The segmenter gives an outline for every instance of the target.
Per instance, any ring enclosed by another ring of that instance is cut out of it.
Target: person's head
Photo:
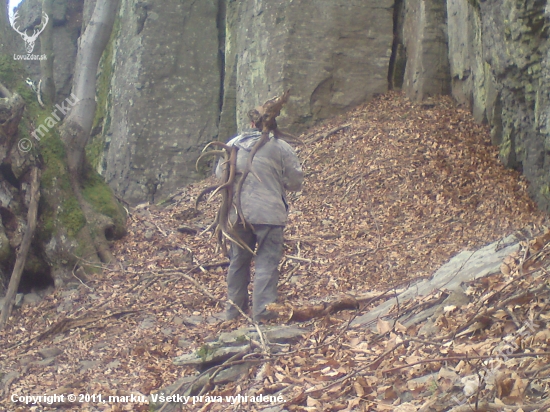
[[[251,123],[251,127],[260,129],[261,131],[262,126],[262,122],[261,105],[260,107],[253,109],[249,110],[248,115],[249,119]]]

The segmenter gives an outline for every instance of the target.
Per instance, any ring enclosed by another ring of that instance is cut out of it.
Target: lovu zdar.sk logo
[[[27,29],[22,31],[18,21],[19,17],[19,11],[14,14],[13,24],[12,27],[22,38],[25,42],[25,47],[28,54],[26,55],[14,55],[14,60],[45,60],[47,55],[33,55],[32,53],[35,47],[35,43],[38,37],[44,30],[49,21],[48,15],[43,11],[42,16],[41,22],[39,27],[33,29],[33,34],[29,35]]]

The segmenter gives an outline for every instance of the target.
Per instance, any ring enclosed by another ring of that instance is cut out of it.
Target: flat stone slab
[[[499,272],[502,261],[505,257],[518,250],[519,246],[519,239],[511,235],[505,238],[474,251],[464,251],[455,256],[434,273],[432,278],[423,280],[411,286],[395,298],[388,300],[367,313],[355,319],[350,325],[357,327],[371,324],[377,319],[386,315],[389,311],[398,301],[402,303],[417,296],[425,296],[437,289],[446,289],[450,291],[456,291],[461,290],[461,284]],[[374,323],[373,328],[377,327]]]
[[[55,347],[47,347],[39,350],[38,351],[39,354],[43,359],[54,358],[59,355],[63,353],[59,348]]]
[[[266,329],[262,328],[262,332],[267,340],[271,343],[286,344],[295,343],[310,331],[306,329],[293,326],[277,326],[272,328]],[[230,332],[222,333],[218,338],[217,342],[227,345],[236,344],[240,344],[251,339],[259,341],[258,333],[254,327],[246,327]]]
[[[214,364],[221,363],[242,351],[247,351],[250,345],[236,346],[228,346],[206,345],[200,350],[189,354],[185,354],[175,358],[174,357],[173,364],[179,366],[196,366],[206,364]]]
[[[178,366],[200,366],[206,364],[216,364],[221,363],[232,356],[240,352],[249,349],[249,344],[250,340],[260,341],[259,336],[254,327],[246,327],[234,331],[221,333],[216,341],[207,344],[197,351],[174,358],[173,363]],[[306,329],[293,326],[278,326],[271,328],[262,330],[262,332],[269,343],[286,344],[295,343],[310,331]]]

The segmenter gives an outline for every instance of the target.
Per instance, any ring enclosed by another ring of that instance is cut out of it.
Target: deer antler
[[[20,18],[18,10],[14,15],[13,24],[13,29],[19,34],[20,34],[23,39],[26,43],[26,49],[29,54],[34,50],[35,42],[38,37],[44,30],[46,26],[49,21],[48,15],[44,12],[42,12],[41,27],[33,29],[33,35],[29,36],[26,31],[22,31],[16,21]]]
[[[22,37],[27,36],[26,32],[21,32],[18,26],[16,25],[19,18],[19,11],[16,11],[13,18],[13,22],[12,26],[15,31],[22,36]]]
[[[42,27],[40,29],[36,28],[34,30],[33,35],[31,38],[35,40],[44,30],[49,21],[49,17],[43,10],[42,15],[41,23]]]
[[[268,100],[263,105],[249,111],[248,116],[262,131],[262,136],[252,148],[248,158],[247,166],[234,190],[234,184],[236,180],[236,164],[238,147],[234,146],[228,146],[221,142],[214,141],[210,143],[203,149],[203,153],[197,161],[197,168],[199,162],[207,156],[216,155],[223,155],[225,159],[223,163],[224,168],[222,181],[220,185],[211,186],[203,190],[196,199],[195,207],[198,208],[198,204],[208,193],[213,192],[208,200],[218,194],[222,194],[222,200],[220,208],[212,225],[205,232],[214,228],[214,234],[222,248],[226,251],[225,241],[228,240],[235,243],[240,247],[254,253],[246,243],[237,234],[228,218],[230,210],[233,206],[233,200],[240,221],[245,227],[249,226],[244,217],[241,206],[241,193],[244,182],[249,173],[254,173],[251,169],[254,156],[269,139],[269,132],[273,132],[275,137],[297,141],[299,140],[280,131],[277,126],[275,118],[279,115],[284,104],[288,101],[289,90],[282,95]],[[220,146],[221,150],[205,151],[212,146]]]
[[[217,194],[221,194],[222,199],[220,207],[212,224],[204,233],[214,228],[214,234],[223,253],[227,255],[227,248],[226,241],[228,240],[249,251],[250,253],[255,254],[248,244],[242,240],[234,229],[229,219],[229,213],[233,204],[234,184],[237,170],[236,166],[238,146],[228,146],[221,142],[215,141],[210,143],[203,149],[203,153],[197,161],[197,168],[199,162],[207,156],[213,155],[224,156],[222,184],[208,187],[202,191],[196,199],[195,206],[198,210],[198,204],[206,194],[213,192],[207,201],[209,201]],[[217,150],[205,151],[212,146],[222,147],[222,150]]]

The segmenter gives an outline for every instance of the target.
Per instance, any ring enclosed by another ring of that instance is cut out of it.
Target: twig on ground
[[[153,222],[153,223],[160,233],[165,237],[169,236],[168,235],[163,229],[161,229],[159,225],[155,222]]]
[[[525,292],[516,294],[500,302],[491,308],[487,308],[483,306],[479,306],[475,315],[457,329],[446,335],[437,339],[439,341],[451,339],[458,335],[464,330],[482,318],[487,317],[517,300],[524,298],[530,295],[540,297],[540,292],[546,289],[545,293],[550,292],[545,283],[540,286]]]
[[[269,348],[268,347],[266,343],[266,339],[257,322],[253,321],[248,315],[243,312],[241,308],[237,305],[230,299],[228,299],[228,303],[235,307],[245,319],[255,327],[257,333],[258,333],[260,340],[262,349],[265,354],[270,354]]]
[[[75,271],[78,264],[78,262],[76,262],[73,268],[72,273],[73,277],[74,277],[84,286],[89,290],[93,291],[94,289],[86,284],[76,275]]]
[[[303,258],[298,256],[286,255],[285,254],[285,258],[288,259],[293,260],[300,261],[308,263],[319,263],[319,262],[312,259]]]

